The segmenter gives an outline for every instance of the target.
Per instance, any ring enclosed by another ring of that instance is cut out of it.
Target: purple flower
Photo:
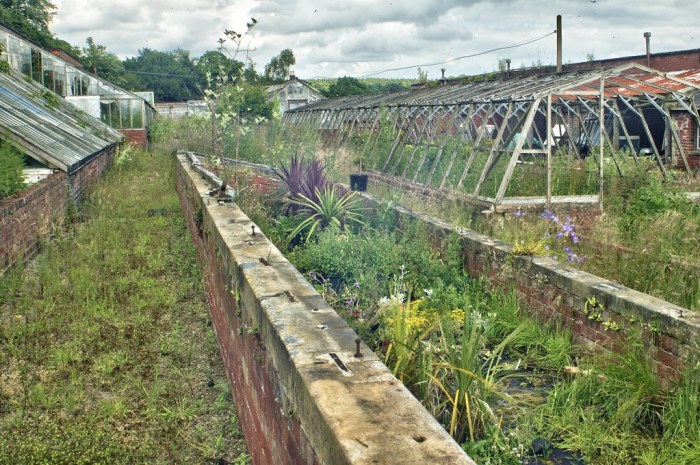
[[[558,218],[557,217],[554,213],[549,210],[545,210],[540,216],[542,218],[548,221],[552,221],[552,222],[556,223],[558,222]]]
[[[567,253],[571,252],[571,247],[565,247],[563,250],[563,252]]]
[[[561,232],[557,233],[555,237],[558,239],[559,239],[564,235],[562,234],[564,233]]]
[[[548,245],[546,245],[544,246],[545,250],[550,250],[550,246]]]
[[[518,211],[513,212],[513,216],[520,217],[527,215],[525,214],[527,213],[520,210],[516,210]]]
[[[359,289],[360,287],[360,286],[359,282],[355,282],[353,286],[354,286],[354,287]]]
[[[571,236],[572,242],[575,244],[579,243],[580,239],[575,233],[572,233]]]

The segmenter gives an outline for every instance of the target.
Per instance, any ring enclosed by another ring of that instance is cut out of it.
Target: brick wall
[[[78,205],[84,196],[87,188],[100,177],[113,161],[116,148],[112,147],[92,160],[78,171],[70,176],[62,172],[56,173],[29,187],[12,197],[0,200],[0,276],[10,268],[21,262],[32,258],[38,251],[42,242],[64,223],[67,206],[72,202]]]
[[[552,324],[572,331],[574,341],[592,349],[619,352],[623,350],[630,335],[641,334],[653,361],[656,373],[663,379],[677,379],[689,357],[700,357],[700,314],[631,289],[609,280],[558,263],[544,257],[513,256],[511,245],[425,215],[415,213],[400,207],[394,207],[398,222],[421,221],[429,227],[432,239],[437,246],[453,232],[461,236],[465,271],[474,277],[487,279],[491,286],[507,291],[514,289],[521,305],[531,316],[545,324]],[[594,297],[601,307],[586,309],[586,301]]]
[[[690,50],[651,54],[651,68],[664,72],[677,71],[700,68],[700,49],[694,49]],[[587,70],[605,67],[613,67],[628,64],[635,63],[646,66],[646,55],[637,55],[624,57],[573,63],[565,63],[562,67],[563,71]],[[556,65],[532,68],[520,69],[511,69],[510,74],[511,77],[521,77],[556,72]]]
[[[63,223],[66,205],[68,201],[67,176],[61,172],[52,175],[29,187],[12,197],[0,200],[0,275],[4,274],[9,268],[17,263],[34,256],[38,250],[40,241],[48,236]]]
[[[252,236],[252,223],[236,205],[220,204],[206,194],[213,185],[201,178],[209,175],[197,166],[190,166],[183,155],[179,155],[177,182],[179,195],[206,279],[212,321],[252,461],[254,465],[375,464],[400,463],[404,465],[447,464],[474,464],[438,423],[398,381],[366,346],[361,345],[362,357],[354,357],[356,335],[276,248],[259,231]]]
[[[137,146],[145,149],[148,145],[147,134],[147,129],[120,129],[119,131],[124,135],[129,143]]]
[[[697,123],[695,119],[692,115],[685,111],[676,111],[672,113],[672,117],[675,123],[679,138],[690,168],[696,171],[700,169],[700,150],[697,146],[696,135],[697,137]],[[674,159],[675,163],[678,168],[684,168],[683,160],[678,153],[674,153]]]

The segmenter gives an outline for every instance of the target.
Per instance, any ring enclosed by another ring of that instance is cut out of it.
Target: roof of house
[[[60,97],[34,82],[27,82],[20,73],[0,73],[0,129],[3,137],[29,156],[53,168],[57,168],[70,174],[78,170],[95,156],[121,141],[124,137],[118,131],[81,111]]]
[[[266,90],[269,93],[273,93],[283,89],[294,83],[299,83],[308,88],[322,98],[325,99],[325,97],[309,83],[310,82],[295,77],[286,81],[282,83],[269,86]]]

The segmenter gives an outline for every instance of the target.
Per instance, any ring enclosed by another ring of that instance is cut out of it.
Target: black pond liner
[[[505,392],[511,396],[517,401],[519,397],[538,397],[545,401],[547,396],[554,388],[554,375],[538,372],[535,367],[524,364],[518,366],[516,375],[511,373],[505,383]],[[527,465],[588,465],[581,453],[556,447],[552,442],[544,438],[535,438],[529,448],[528,456],[523,463]],[[499,363],[507,362],[514,360],[505,352],[499,359]],[[502,404],[496,403],[492,408],[499,408]],[[506,425],[502,430],[507,431],[510,427]]]

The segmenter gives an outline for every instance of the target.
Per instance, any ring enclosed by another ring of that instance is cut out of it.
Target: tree
[[[155,100],[159,102],[169,102],[200,98],[202,94],[198,86],[199,77],[187,51],[179,49],[171,52],[165,52],[144,48],[139,51],[139,56],[132,58],[127,58],[124,62],[124,68],[138,76],[138,80],[141,84],[141,90],[150,90],[154,92]]]
[[[88,37],[86,40],[87,47],[83,48],[80,55],[80,59],[86,69],[114,84],[124,87],[127,83],[124,66],[121,60],[114,54],[107,51],[106,46],[95,43],[93,37]]]
[[[243,63],[225,56],[221,51],[207,51],[196,60],[195,69],[201,80],[201,85],[204,86],[208,85],[206,77],[209,72],[210,80],[215,82],[219,81],[230,82],[234,81],[238,76],[240,71],[243,67]]]
[[[286,49],[281,51],[279,55],[273,57],[269,63],[265,67],[264,73],[265,79],[271,82],[281,82],[285,80],[289,74],[289,70],[292,65],[296,64],[296,60],[291,49]]]
[[[49,25],[55,13],[56,8],[54,4],[47,0],[0,0],[0,22],[3,22],[23,35],[45,47],[49,47],[53,45],[53,36],[49,29]]]
[[[226,86],[220,90],[219,104],[218,112],[227,111],[240,116],[240,118],[253,120],[261,117],[267,119],[272,119],[275,105],[273,101],[269,101],[267,93],[264,87],[245,84],[234,84]]]
[[[331,84],[325,94],[328,97],[339,97],[364,94],[368,92],[368,87],[362,82],[355,78],[346,76],[339,78],[335,83]]]

